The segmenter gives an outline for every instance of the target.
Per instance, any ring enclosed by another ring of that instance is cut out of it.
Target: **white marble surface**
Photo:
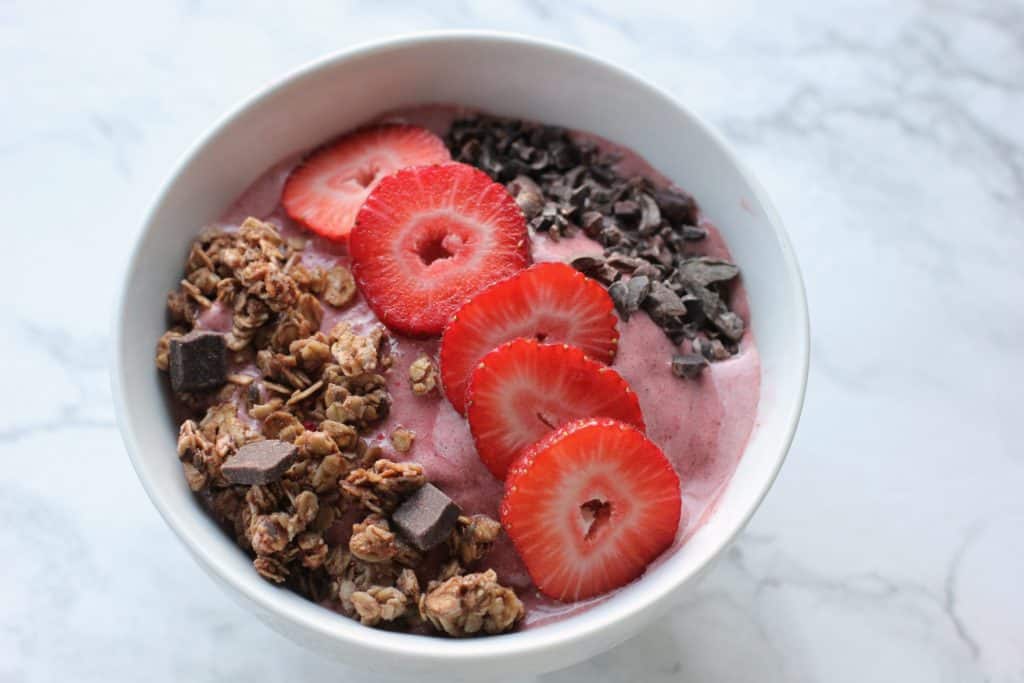
[[[6,258],[0,274],[0,349],[5,387],[0,399],[0,681],[362,680],[359,669],[342,669],[278,637],[225,598],[184,552],[146,499],[123,451],[112,413],[107,376],[110,315],[119,275],[145,207],[176,157],[220,114],[265,81],[323,53],[371,38],[422,29],[480,27],[514,30],[566,41],[622,63],[673,91],[723,130],[762,179],[786,220],[804,269],[813,322],[812,376],[803,423],[782,476],[746,533],[693,597],[639,637],[586,664],[542,678],[546,681],[1024,681],[1024,455],[1015,435],[1024,413],[1024,6],[1002,0],[774,2],[724,0],[682,10],[679,3],[431,2],[219,3],[189,0],[113,4],[0,0],[0,185]]]

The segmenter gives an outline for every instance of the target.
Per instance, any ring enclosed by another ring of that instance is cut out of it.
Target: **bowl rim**
[[[806,394],[810,355],[810,333],[806,294],[801,271],[781,218],[764,189],[720,133],[671,94],[636,73],[576,47],[515,32],[467,29],[414,32],[365,41],[314,59],[274,79],[234,105],[205,130],[176,160],[149,204],[121,277],[113,319],[111,386],[115,412],[126,451],[146,494],[169,527],[206,570],[219,580],[230,585],[265,613],[275,614],[332,641],[356,642],[368,652],[404,658],[412,657],[453,663],[490,657],[509,657],[557,649],[582,641],[657,605],[688,581],[698,578],[747,525],[773,484],[787,456],[799,422]],[[769,476],[755,486],[756,496],[735,527],[715,542],[711,553],[687,576],[664,582],[657,589],[647,590],[619,609],[583,623],[571,617],[561,623],[562,629],[541,628],[493,637],[468,639],[446,639],[367,628],[310,602],[317,614],[270,597],[279,588],[266,584],[266,590],[252,590],[232,578],[231,573],[218,559],[219,551],[202,546],[188,534],[161,495],[157,482],[148,479],[137,455],[140,451],[136,432],[126,410],[124,392],[127,382],[121,362],[127,340],[120,332],[127,313],[127,293],[150,225],[159,211],[169,188],[176,182],[193,158],[236,120],[295,81],[352,59],[371,57],[379,52],[447,41],[495,43],[541,50],[587,62],[631,81],[672,107],[681,118],[686,119],[718,146],[751,189],[779,243],[796,320],[799,346],[792,350],[798,361],[800,374],[797,394],[784,399],[785,430]],[[575,621],[580,626],[566,628]]]

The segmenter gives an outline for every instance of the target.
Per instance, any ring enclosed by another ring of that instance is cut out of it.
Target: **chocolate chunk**
[[[693,342],[693,349],[701,354],[710,361],[715,361],[727,359],[730,355],[722,342],[718,339],[695,338]]]
[[[571,261],[571,265],[577,270],[586,275],[605,265],[604,259],[597,257],[584,256],[582,257],[577,257]]]
[[[733,264],[726,261],[704,257],[686,259],[679,266],[679,275],[681,280],[686,283],[693,283],[703,286],[718,282],[728,281],[736,277],[739,273],[739,268]]]
[[[609,293],[618,312],[623,319],[628,321],[632,313],[636,312],[650,291],[651,283],[649,278],[645,276],[635,276],[626,281],[619,281],[612,284],[608,289]]]
[[[651,281],[649,277],[642,275],[634,275],[627,283],[628,296],[626,301],[627,307],[631,312],[635,312],[643,303],[650,291],[651,287]]]
[[[223,463],[221,471],[226,480],[232,484],[247,485],[262,485],[277,481],[294,461],[297,453],[297,447],[293,444],[273,439],[253,442],[244,445]]]
[[[446,495],[434,485],[427,483],[402,503],[392,516],[392,522],[411,544],[421,551],[426,551],[445,541],[451,533],[461,512],[460,508]]]
[[[712,319],[718,329],[730,340],[737,342],[742,338],[744,330],[744,324],[742,319],[736,314],[725,309]]]
[[[630,311],[627,304],[628,290],[627,283],[621,280],[614,283],[608,287],[608,293],[612,300],[617,311],[623,320],[628,320],[630,315],[634,311]]]
[[[549,147],[549,153],[553,164],[560,170],[566,170],[579,163],[580,157],[578,148],[570,144],[563,142],[559,142]]]
[[[518,196],[521,192],[528,191],[540,195],[544,195],[541,188],[531,177],[524,175],[517,175],[507,186],[508,191],[514,196]]]
[[[613,224],[609,224],[609,221],[604,221],[605,226],[602,229],[599,236],[603,246],[610,247],[620,244],[623,240],[623,234],[621,230]]]
[[[678,188],[659,188],[642,176],[623,177],[616,166],[621,160],[590,143],[575,140],[563,129],[494,116],[476,116],[454,121],[446,140],[454,158],[477,165],[502,180],[514,178],[508,188],[527,215],[531,231],[544,233],[553,240],[569,235],[576,226],[604,247],[604,258],[575,259],[574,267],[607,287],[620,317],[626,319],[638,309],[646,311],[669,339],[684,346],[681,353],[702,356],[710,361],[723,359],[737,350],[744,331],[744,320],[730,310],[723,285],[739,275],[735,264],[693,254],[692,242],[706,239],[708,230],[698,225],[700,210],[694,198]]]
[[[682,378],[693,379],[700,375],[708,364],[707,360],[703,355],[696,353],[680,355],[674,355],[671,364],[671,369],[674,375]]]
[[[580,225],[585,233],[588,237],[595,238],[600,234],[603,227],[603,215],[597,211],[588,211],[583,213]]]
[[[645,261],[645,262],[634,271],[633,276],[635,277],[640,276],[644,276],[652,280],[661,277],[661,271],[658,266],[656,266]]]
[[[578,257],[571,262],[572,266],[583,274],[604,284],[608,285],[615,281],[619,276],[619,272],[607,264],[604,259],[592,257]]]
[[[653,235],[660,225],[662,220],[660,211],[655,201],[650,195],[642,194],[639,198],[639,203],[641,211],[641,216],[640,223],[638,227],[640,234],[646,236]]]
[[[522,211],[527,220],[531,220],[540,214],[544,206],[543,195],[527,190],[521,192],[516,196],[515,200],[517,204]]]
[[[655,193],[654,198],[658,205],[661,213],[670,223],[676,226],[684,224],[691,224],[696,221],[697,209],[696,203],[692,197],[684,193],[666,189],[661,189]]]
[[[651,284],[650,291],[644,303],[645,308],[655,322],[664,327],[671,319],[684,316],[687,312],[687,308],[679,296],[663,283],[655,280]]]
[[[630,200],[616,201],[613,208],[614,213],[616,216],[629,219],[638,217],[640,213],[640,207],[637,202]]]
[[[703,228],[691,225],[684,225],[679,229],[684,240],[689,241],[696,241],[704,239],[707,235],[707,231]]]
[[[169,372],[172,389],[176,392],[188,392],[207,391],[220,387],[226,382],[227,368],[227,357],[225,340],[222,334],[198,330],[171,340],[169,346]]]
[[[692,296],[696,298],[699,305],[705,316],[709,319],[713,319],[725,307],[720,298],[715,292],[706,287],[691,283],[686,285],[686,289]]]
[[[613,254],[608,257],[606,262],[611,266],[625,273],[632,273],[646,263],[641,259],[623,254]]]
[[[540,214],[545,205],[543,191],[532,179],[524,175],[518,175],[508,184],[507,189],[515,198],[517,203],[528,221]]]
[[[638,256],[651,263],[668,267],[672,265],[674,258],[671,252],[662,246],[655,244],[639,252]]]

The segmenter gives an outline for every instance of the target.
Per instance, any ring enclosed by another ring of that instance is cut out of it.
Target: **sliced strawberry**
[[[645,426],[637,397],[626,382],[616,371],[585,356],[580,349],[564,345],[541,344],[532,339],[517,339],[502,346],[484,357],[472,374],[467,394],[467,415],[479,457],[497,478],[503,479],[509,466],[520,453],[550,432],[571,421],[588,417],[609,417],[634,425],[643,431]]]
[[[348,241],[356,279],[370,307],[388,327],[413,336],[437,336],[460,305],[486,287],[523,269],[529,262],[528,236],[523,214],[505,188],[479,170],[465,164],[449,163],[405,169],[383,179],[367,198]]]
[[[314,152],[292,171],[283,189],[282,204],[290,217],[316,233],[336,241],[344,240],[353,226],[358,211],[371,191],[382,178],[404,167],[445,162],[450,159],[450,154],[440,138],[424,128],[410,125],[386,124],[361,129],[345,136],[336,142]]]
[[[541,263],[528,269],[483,291],[460,308],[445,330],[440,351],[441,376],[446,396],[458,412],[465,414],[465,394],[470,375],[483,356],[503,343],[518,338],[533,338],[550,343],[563,343],[578,347],[595,360],[609,364],[615,356],[618,340],[613,301],[603,286],[564,263]]]
[[[501,508],[501,521],[539,590],[548,597],[567,602],[592,597],[625,585],[642,574],[646,567],[674,542],[682,510],[679,478],[660,449],[635,428],[609,419],[587,419],[571,423],[530,448],[510,469]]]

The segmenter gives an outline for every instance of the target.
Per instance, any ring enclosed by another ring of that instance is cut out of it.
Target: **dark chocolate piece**
[[[610,295],[616,308],[622,319],[628,321],[631,315],[639,310],[640,306],[649,294],[651,287],[650,279],[645,276],[635,276],[626,281],[619,281],[612,284],[608,289]]]
[[[607,291],[611,298],[618,313],[623,320],[628,320],[630,315],[634,311],[630,311],[627,304],[628,290],[627,283],[621,280],[611,284]]]
[[[218,333],[198,330],[169,341],[169,372],[172,389],[176,392],[188,392],[207,391],[220,387],[226,382],[227,370],[227,351],[224,336]]]
[[[224,462],[221,468],[222,474],[229,483],[244,485],[262,485],[277,481],[294,461],[297,453],[297,447],[293,444],[278,440],[262,440],[243,445],[238,451]]]
[[[651,284],[649,277],[642,275],[635,275],[627,282],[627,293],[626,304],[627,308],[630,312],[634,312],[639,309],[650,292]]]
[[[687,241],[697,241],[706,238],[707,232],[704,228],[691,225],[684,225],[679,229],[681,230],[683,239]]]
[[[607,264],[625,273],[632,273],[644,264],[645,260],[624,254],[612,254],[606,258]]]
[[[605,262],[604,258],[586,257],[578,257],[571,262],[572,266],[583,274],[600,282],[603,284],[608,285],[615,281],[619,276],[619,272]]]
[[[736,277],[739,273],[739,268],[730,262],[704,257],[697,257],[684,260],[679,266],[679,277],[685,284],[694,283],[698,285],[705,286],[718,282],[728,281]]]
[[[656,280],[651,283],[650,290],[644,303],[645,308],[653,320],[660,325],[664,326],[669,319],[684,316],[687,312],[687,308],[679,296],[667,286]]]
[[[638,217],[640,213],[640,207],[637,202],[630,200],[624,200],[622,201],[617,201],[613,207],[613,211],[616,216],[629,219]]]
[[[722,310],[714,317],[713,321],[718,329],[731,341],[738,342],[742,338],[744,330],[744,322],[738,315],[733,312],[726,310]]]
[[[692,354],[678,355],[673,357],[671,365],[672,372],[677,376],[683,378],[691,379],[695,378],[701,374],[708,363],[707,359],[702,355],[698,353],[690,353]]]
[[[508,190],[515,198],[517,203],[527,220],[530,221],[540,214],[544,208],[545,202],[542,189],[531,179],[524,175],[518,175],[508,186]]]
[[[639,233],[644,236],[648,236],[653,235],[660,225],[662,220],[660,211],[654,199],[649,194],[642,194],[638,197],[641,210],[641,217],[638,229]]]
[[[509,189],[528,217],[531,232],[546,234],[552,241],[572,234],[575,226],[604,247],[603,258],[574,259],[574,267],[607,287],[621,317],[626,318],[640,306],[676,345],[702,335],[706,343],[692,350],[712,362],[735,353],[744,331],[744,320],[730,310],[728,282],[739,274],[735,264],[698,255],[694,243],[707,238],[707,229],[698,225],[701,213],[693,197],[679,188],[657,187],[650,179],[639,176],[623,177],[616,166],[621,159],[569,134],[565,129],[500,117],[476,116],[454,121],[448,136],[448,145],[455,159],[476,165],[503,182],[511,181]]]
[[[661,213],[669,222],[676,226],[683,224],[691,224],[696,221],[697,207],[693,197],[683,193],[667,189],[661,189],[655,192],[654,198],[658,205]]]
[[[427,483],[402,503],[392,516],[392,521],[396,527],[413,546],[422,551],[426,551],[445,541],[450,535],[461,512],[460,508],[446,495],[434,485]]]

